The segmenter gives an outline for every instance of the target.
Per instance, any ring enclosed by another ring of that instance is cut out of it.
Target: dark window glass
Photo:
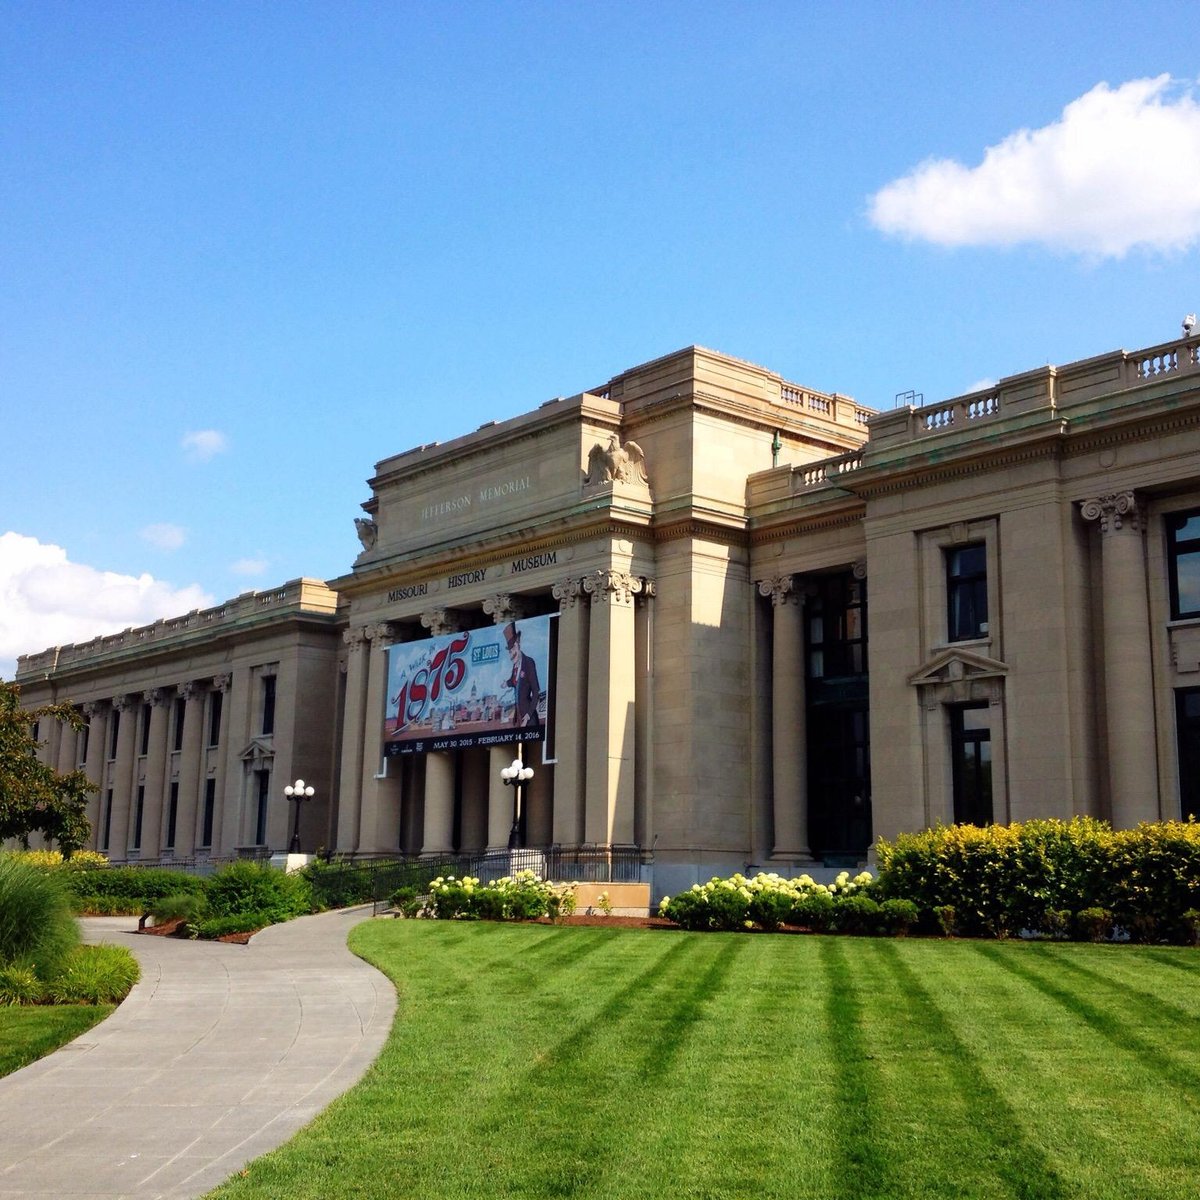
[[[170,785],[166,845],[166,849],[174,849],[176,837],[179,785],[178,781],[172,781]]]
[[[186,701],[181,697],[177,697],[174,702],[173,750],[177,752],[182,750],[183,746],[184,725],[186,710]]]
[[[276,686],[276,676],[265,676],[262,680],[263,704],[261,734],[268,735],[273,733],[275,718]]]
[[[149,750],[152,713],[152,706],[144,703],[141,707],[141,733],[139,754],[143,757],[147,755]]]
[[[119,732],[121,713],[119,709],[113,709],[111,714],[110,735],[109,760],[116,760],[119,738]]]
[[[832,575],[812,577],[805,580],[807,595],[805,604],[807,656],[806,668],[808,680],[835,680],[864,676],[867,671],[867,632],[866,581],[857,579],[849,572]]]
[[[38,748],[37,744],[40,739],[40,722],[34,721],[31,726],[30,731],[31,740],[33,744],[30,751],[32,757],[36,757]]]
[[[91,730],[91,726],[89,721],[86,720],[80,732],[77,761],[81,767],[86,763],[87,759]]]
[[[989,706],[985,703],[951,706],[950,713],[955,822],[982,826],[992,823],[993,815]]]
[[[1176,692],[1176,705],[1180,806],[1180,818],[1186,820],[1193,815],[1200,820],[1200,688],[1181,689]]]
[[[103,826],[103,832],[101,849],[105,851],[109,851],[113,798],[113,789],[109,788],[105,794],[105,810]]]
[[[139,785],[136,794],[135,817],[132,848],[140,850],[142,838],[142,830],[144,806],[145,789],[144,785]]]
[[[1169,514],[1166,518],[1168,545],[1168,563],[1172,617],[1176,619],[1200,616],[1200,510],[1185,513]]]
[[[256,774],[258,787],[255,844],[262,847],[266,843],[267,811],[270,781],[270,770],[257,770]]]
[[[212,691],[210,695],[209,726],[209,734],[208,743],[210,747],[219,745],[223,693],[219,691]]]
[[[946,554],[947,579],[948,635],[950,641],[979,639],[988,633],[987,566],[986,546],[982,543],[949,549]]]
[[[212,843],[215,808],[216,781],[212,778],[206,779],[202,822],[201,845],[205,847],[211,847]]]

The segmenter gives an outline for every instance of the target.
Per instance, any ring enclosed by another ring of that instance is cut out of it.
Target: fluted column
[[[367,679],[363,734],[363,748],[358,849],[366,851],[395,850],[399,839],[400,804],[400,780],[385,777],[383,758],[383,727],[387,681],[387,649],[393,642],[393,628],[385,622],[365,627],[366,642],[364,668]]]
[[[586,801],[584,825],[585,841],[597,844],[632,844],[635,833],[635,646],[636,642],[634,596],[642,591],[643,580],[622,571],[601,570],[584,577],[583,588],[591,597],[588,658]]]
[[[150,689],[143,694],[143,702],[151,706],[151,715],[148,751],[145,764],[141,851],[144,857],[157,858],[162,854],[164,795],[166,788],[167,741],[168,737],[170,693],[163,689]]]
[[[137,735],[137,700],[133,695],[119,695],[112,698],[112,712],[120,714],[115,758],[110,775],[113,796],[110,829],[110,855],[122,859],[128,856],[131,808],[133,803],[133,784]]]
[[[454,761],[451,754],[444,752],[431,752],[425,755],[424,840],[421,853],[430,854],[448,853],[452,850],[454,785]]]
[[[87,778],[98,787],[97,792],[89,793],[87,813],[92,830],[89,846],[98,850],[101,845],[102,831],[100,823],[103,812],[104,792],[104,764],[106,752],[107,724],[104,706],[98,702],[87,702],[82,707],[83,716],[88,723],[87,748],[84,769]]]
[[[1112,824],[1119,828],[1130,828],[1142,821],[1159,820],[1159,809],[1149,611],[1141,514],[1133,491],[1088,498],[1080,504],[1084,520],[1100,522],[1105,697]]]
[[[188,681],[177,686],[177,694],[185,701],[183,739],[179,768],[179,797],[176,821],[175,851],[178,856],[189,856],[194,853],[197,841],[197,818],[203,770],[204,702],[205,693],[195,681]]]
[[[802,607],[791,576],[782,576],[758,582],[759,594],[771,598],[773,614],[772,694],[773,857],[791,859],[810,858],[808,834],[806,711]]]
[[[584,841],[584,813],[586,789],[588,638],[588,601],[580,578],[568,578],[553,584],[553,596],[559,602],[558,653],[555,695],[555,758],[553,813],[553,842],[573,847]]]
[[[342,751],[340,772],[337,849],[344,852],[355,852],[359,847],[365,710],[366,706],[367,664],[366,659],[368,644],[364,626],[346,630],[343,635],[347,650],[347,674],[343,722]]]

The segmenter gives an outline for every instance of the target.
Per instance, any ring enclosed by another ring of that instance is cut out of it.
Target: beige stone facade
[[[1029,372],[944,403],[875,413],[842,396],[806,390],[754,365],[694,347],[627,371],[601,386],[445,443],[419,447],[379,462],[358,524],[362,550],[344,576],[231,602],[218,618],[190,618],[21,659],[18,676],[27,700],[69,699],[93,714],[86,764],[102,787],[96,843],[152,856],[166,849],[164,812],[176,805],[175,852],[202,845],[204,786],[217,781],[212,849],[283,849],[289,826],[282,786],[299,772],[318,785],[304,840],[356,854],[476,852],[508,845],[514,798],[499,776],[516,748],[506,743],[388,756],[383,716],[389,703],[388,646],[549,615],[555,651],[542,682],[546,737],[521,748],[534,772],[519,819],[523,844],[540,847],[635,847],[658,895],[721,871],[862,861],[876,838],[940,822],[1093,813],[1123,825],[1195,811],[1200,737],[1200,339]],[[255,733],[255,708],[268,672],[289,732]],[[199,727],[223,686],[230,732],[210,749]],[[44,751],[63,765],[81,759],[68,734]],[[131,835],[141,794],[141,839]]]

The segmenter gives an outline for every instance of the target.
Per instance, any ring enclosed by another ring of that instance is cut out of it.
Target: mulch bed
[[[186,938],[183,919],[175,919],[155,925],[146,925],[139,928],[140,933],[152,936]],[[228,944],[248,944],[254,932],[242,932],[224,935],[214,939],[205,939],[222,942]]]

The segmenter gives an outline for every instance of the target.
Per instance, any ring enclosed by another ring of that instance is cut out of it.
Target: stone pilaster
[[[82,713],[88,724],[87,751],[83,768],[88,779],[96,785],[99,790],[89,794],[87,814],[92,830],[89,846],[94,849],[100,849],[102,834],[100,823],[103,813],[105,785],[104,772],[107,738],[107,710],[100,702],[87,702],[82,707]]]
[[[1129,829],[1140,822],[1159,820],[1154,697],[1151,657],[1150,625],[1142,519],[1135,492],[1128,491],[1082,500],[1080,510],[1084,520],[1100,523],[1105,698],[1112,825]]]
[[[383,729],[387,684],[387,649],[394,641],[394,630],[386,622],[366,626],[364,631],[368,646],[365,652],[366,695],[363,728],[363,747],[358,848],[364,851],[394,851],[398,844],[401,800],[399,779],[387,778],[382,754]]]
[[[773,616],[772,703],[773,857],[792,860],[809,858],[807,784],[806,711],[802,604],[791,575],[761,580],[757,585],[760,594],[771,599]]]
[[[231,855],[238,836],[238,827],[236,806],[237,794],[231,799],[229,794],[234,786],[240,788],[241,779],[236,777],[232,782],[230,776],[230,755],[235,752],[231,746],[231,730],[235,728],[232,710],[236,696],[233,673],[225,673],[214,677],[212,690],[223,695],[216,756],[215,797],[213,820],[212,853],[216,856]],[[234,759],[233,769],[237,770],[241,765]],[[233,806],[234,812],[228,811]]]
[[[345,630],[343,637],[347,650],[347,673],[340,772],[337,838],[337,851],[353,852],[359,849],[361,796],[366,707],[368,641],[364,626]]]
[[[158,859],[161,855],[165,831],[163,826],[164,796],[167,786],[167,777],[170,693],[163,689],[152,689],[143,693],[143,702],[151,706],[150,731],[148,749],[141,781],[144,787],[141,848],[142,857]]]
[[[653,725],[654,709],[653,684],[653,598],[656,592],[656,583],[650,579],[644,579],[642,592],[635,597],[635,829],[634,842],[645,850],[653,844],[655,832],[653,814],[654,800],[654,748]]]
[[[635,622],[634,597],[643,590],[643,580],[624,571],[600,570],[583,577],[583,589],[591,598],[588,653],[587,728],[584,841],[597,844],[632,844],[635,834],[635,743],[636,739]]]
[[[110,765],[110,779],[113,796],[110,829],[109,851],[111,858],[124,859],[128,856],[131,808],[134,802],[133,782],[135,769],[135,753],[137,745],[137,699],[130,695],[119,695],[112,698],[112,712],[119,715],[115,761]]]
[[[195,681],[178,684],[177,693],[185,702],[183,740],[179,766],[179,803],[176,822],[175,853],[181,857],[193,855],[198,839],[197,817],[201,798],[201,782],[203,775],[204,701],[206,693]]]
[[[586,791],[589,606],[581,578],[568,578],[554,583],[552,592],[559,605],[557,671],[555,693],[555,756],[553,812],[553,842],[571,847],[584,841],[584,810]]]
[[[422,848],[423,854],[442,854],[452,851],[454,788],[454,756],[444,752],[430,752],[425,757],[424,828],[424,842]]]

